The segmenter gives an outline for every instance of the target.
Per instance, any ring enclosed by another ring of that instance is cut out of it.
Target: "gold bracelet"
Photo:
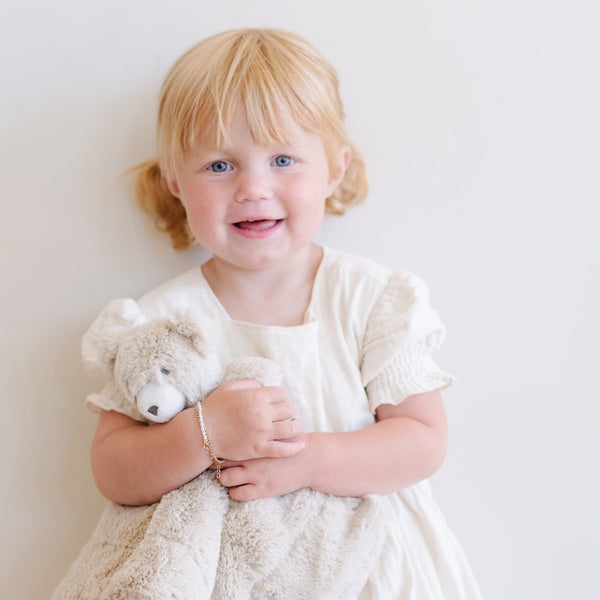
[[[217,479],[220,479],[221,471],[221,466],[225,461],[225,459],[218,458],[215,452],[214,447],[209,437],[205,427],[201,405],[201,402],[197,402],[195,406],[195,413],[202,432],[204,447],[210,458],[216,465],[216,475]]]

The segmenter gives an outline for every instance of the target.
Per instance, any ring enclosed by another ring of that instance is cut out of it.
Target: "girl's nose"
[[[236,202],[256,202],[272,198],[272,190],[267,176],[263,174],[255,172],[246,172],[238,175],[238,184],[234,198]]]

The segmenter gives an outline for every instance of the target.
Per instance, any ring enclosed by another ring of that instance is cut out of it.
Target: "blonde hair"
[[[339,215],[365,198],[368,186],[364,161],[348,139],[344,124],[344,112],[339,93],[338,77],[334,68],[312,45],[294,34],[272,29],[242,29],[224,32],[205,39],[182,55],[170,70],[161,88],[157,126],[157,159],[138,166],[137,198],[141,207],[154,218],[158,228],[169,233],[174,247],[179,250],[186,248],[194,241],[187,224],[184,206],[169,192],[166,181],[176,174],[187,154],[201,137],[210,140],[215,147],[227,146],[229,125],[240,106],[244,111],[251,135],[257,144],[285,143],[290,122],[321,136],[331,165],[334,156],[341,147],[350,146],[352,158],[343,180],[326,201],[326,213]]]

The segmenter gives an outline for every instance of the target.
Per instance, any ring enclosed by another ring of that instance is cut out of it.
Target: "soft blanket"
[[[51,600],[126,600],[219,600],[288,599],[327,600],[356,598],[380,556],[385,536],[386,521],[378,497],[342,498],[304,489],[284,496],[241,503],[232,501],[212,473],[207,472],[150,506],[128,507],[112,504],[107,507],[90,539],[52,596]]]

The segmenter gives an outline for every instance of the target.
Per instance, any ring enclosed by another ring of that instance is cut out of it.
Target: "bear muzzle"
[[[158,423],[163,423],[169,420],[179,412],[185,408],[186,401],[182,392],[170,384],[165,382],[159,385],[153,384],[147,384],[139,391],[136,397],[136,401],[139,412],[149,420]]]

